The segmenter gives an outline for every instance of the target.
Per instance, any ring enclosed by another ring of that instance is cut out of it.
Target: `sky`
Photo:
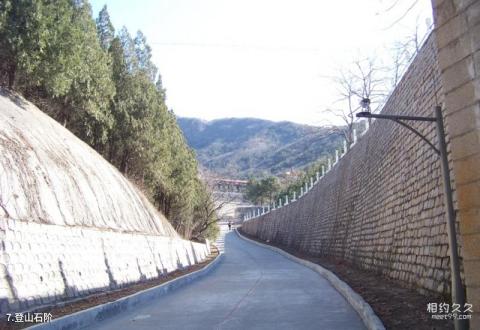
[[[394,42],[399,41],[412,34],[418,25],[421,35],[431,23],[431,0],[339,0],[333,1],[298,0],[90,0],[95,18],[105,3],[117,32],[125,25],[133,36],[139,29],[145,34],[153,52],[153,61],[159,69],[167,92],[167,104],[178,116],[199,118],[209,120],[228,117],[249,117],[314,125],[340,124],[335,118],[324,114],[323,109],[337,106],[338,91],[331,79],[343,68],[348,68],[355,59],[367,57],[378,57],[382,63],[389,63]]]

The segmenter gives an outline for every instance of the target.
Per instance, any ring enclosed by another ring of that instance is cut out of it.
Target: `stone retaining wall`
[[[0,238],[3,244],[0,248],[0,307],[1,313],[26,310],[35,306],[52,303],[101,291],[115,289],[133,283],[162,276],[177,269],[192,265],[205,259],[209,252],[208,245],[188,241],[173,237],[103,231],[91,228],[69,227],[12,220],[8,220],[1,223]]]
[[[458,198],[458,215],[463,245],[463,259],[467,297],[467,301],[473,305],[474,312],[470,325],[471,329],[480,329],[480,218],[480,37],[480,0],[432,0],[434,18],[436,30],[439,65],[444,83],[445,101],[445,115],[448,122],[447,130],[451,136],[452,150],[452,171],[456,179],[456,187]]]
[[[440,162],[438,156],[424,142],[407,130],[394,122],[377,120],[372,123],[369,130],[359,140],[309,192],[295,202],[243,223],[243,231],[252,235],[317,255],[331,256],[401,281],[421,291],[432,291],[448,294],[450,287],[449,257]],[[434,117],[434,105],[443,101],[442,87],[436,56],[435,35],[432,33],[384,107],[383,113],[407,114]],[[412,125],[424,134],[436,144],[436,127],[434,123],[416,123]]]

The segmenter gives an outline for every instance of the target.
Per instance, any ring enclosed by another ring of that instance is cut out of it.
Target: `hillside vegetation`
[[[179,233],[188,238],[210,236],[216,231],[211,212],[203,207],[211,196],[205,186],[198,178],[197,164],[194,153],[185,142],[174,115],[165,105],[165,91],[162,86],[161,78],[151,60],[151,50],[144,35],[139,30],[133,38],[126,28],[115,32],[106,7],[102,9],[96,21],[92,17],[91,8],[87,0],[30,1],[24,0],[2,0],[0,4],[0,85],[20,93],[83,140],[127,176],[138,184],[157,208],[165,214]]]
[[[275,122],[259,119],[245,118],[239,119],[235,118],[207,121],[191,118],[177,118],[177,122],[184,133],[189,145],[196,151],[198,160],[204,168],[221,176],[237,178],[262,177],[281,174],[292,169],[304,168],[326,155],[334,152],[335,148],[341,146],[341,138],[336,129],[296,124],[291,122]]]

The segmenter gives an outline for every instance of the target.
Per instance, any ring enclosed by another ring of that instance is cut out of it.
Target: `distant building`
[[[218,214],[223,221],[230,221],[239,222],[243,217],[243,213],[239,211],[252,205],[244,200],[244,195],[248,181],[244,180],[230,179],[225,179],[214,179],[213,183],[214,194],[217,205],[222,205],[218,212]]]
[[[242,194],[246,191],[246,187],[249,181],[245,180],[229,179],[215,179],[214,187],[214,191],[227,192],[242,193]]]

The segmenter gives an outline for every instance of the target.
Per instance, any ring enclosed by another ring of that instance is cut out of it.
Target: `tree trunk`
[[[126,173],[128,169],[128,152],[126,151],[124,151],[121,161],[120,168],[121,173],[126,174]]]
[[[8,73],[7,71],[8,77],[8,86],[10,90],[12,90],[14,89],[16,72],[16,63],[13,63],[8,66]]]
[[[66,97],[63,100],[63,105],[61,106],[59,118],[59,122],[61,122],[64,127],[68,127],[67,126],[69,120],[68,115],[69,117],[68,102],[68,96],[64,96]]]
[[[109,138],[109,142],[108,144],[109,148],[108,153],[108,160],[110,163],[114,163],[113,159],[115,154],[116,154],[116,150],[112,135],[110,134]]]

